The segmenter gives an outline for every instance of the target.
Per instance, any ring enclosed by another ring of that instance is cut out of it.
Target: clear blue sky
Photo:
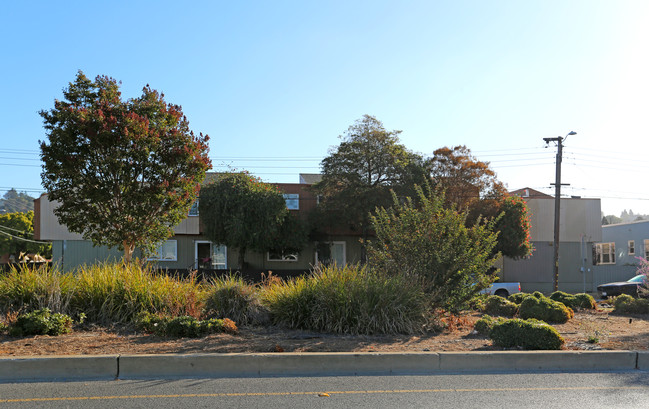
[[[647,187],[649,140],[649,1],[604,1],[518,1],[250,1],[127,1],[102,2],[74,1],[6,2],[0,13],[0,34],[3,39],[0,90],[0,194],[11,186],[35,195],[41,190],[38,141],[46,138],[38,111],[50,108],[79,69],[91,78],[102,73],[122,81],[124,96],[138,96],[145,83],[165,93],[167,101],[182,105],[193,130],[211,135],[211,155],[216,170],[225,165],[246,169],[270,182],[298,182],[298,172],[317,172],[319,163],[349,125],[364,114],[375,115],[389,129],[400,129],[402,142],[410,149],[428,155],[441,146],[467,145],[479,159],[491,162],[500,179],[513,189],[529,186],[551,194],[556,147],[544,148],[543,137],[565,136],[571,129],[579,133],[567,139],[564,150],[563,175],[563,194],[602,198],[602,211],[615,215],[626,209],[649,214],[649,193]]]

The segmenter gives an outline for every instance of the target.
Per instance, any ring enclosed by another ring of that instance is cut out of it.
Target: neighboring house
[[[236,249],[231,249],[211,242],[201,233],[198,206],[193,206],[190,210],[187,218],[174,228],[174,236],[160,245],[156,254],[150,259],[159,267],[173,270],[200,269],[216,269],[225,270],[237,268],[238,253]],[[48,200],[47,195],[43,194],[35,200],[34,235],[36,239],[51,241],[53,254],[52,261],[66,270],[99,262],[120,260],[123,252],[104,246],[93,247],[92,243],[83,239],[79,234],[69,232],[66,227],[61,225],[53,212],[56,204]],[[360,244],[358,236],[335,233],[329,236],[323,252],[323,244],[310,243],[298,254],[282,254],[246,252],[246,269],[259,271],[290,270],[305,271],[322,261],[326,252],[327,261],[333,261],[340,265],[358,262],[360,255]],[[309,189],[310,183],[275,183],[284,194],[288,210],[303,217],[317,205],[317,199]],[[299,175],[302,182],[317,182],[319,175],[306,175]],[[214,177],[215,173],[208,173],[206,182]],[[136,249],[135,257],[139,255]]]
[[[592,269],[592,244],[602,241],[601,212],[600,199],[565,198],[560,200],[560,236],[559,259],[559,290],[569,292],[596,291],[597,282]],[[526,201],[531,213],[531,240],[534,246],[534,251],[530,257],[520,260],[502,259],[501,280],[505,282],[520,282],[523,292],[539,291],[547,293],[553,292],[554,226],[554,212],[555,204],[554,197],[530,188],[525,188],[510,192],[522,197]]]
[[[599,284],[610,282],[625,281],[635,275],[639,262],[638,257],[649,261],[649,220],[607,225],[602,226],[602,237],[601,242],[595,244],[593,248],[593,269],[595,273],[595,281]]]

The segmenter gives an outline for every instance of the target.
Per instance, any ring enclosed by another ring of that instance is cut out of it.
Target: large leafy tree
[[[401,200],[394,194],[392,207],[386,208],[380,207],[371,219],[376,235],[368,247],[369,262],[372,268],[395,275],[403,275],[421,284],[431,303],[432,307],[455,311],[460,310],[483,289],[489,286],[495,278],[487,273],[494,261],[493,249],[496,245],[497,233],[493,231],[493,222],[485,224],[481,223],[468,226],[466,222],[467,214],[445,206],[443,194],[432,193],[417,187],[415,199]]]
[[[316,219],[321,230],[325,227],[338,227],[349,228],[360,233],[365,241],[368,237],[371,225],[370,214],[377,206],[389,206],[391,199],[390,190],[394,190],[398,195],[410,195],[415,183],[424,183],[426,179],[422,158],[401,144],[398,137],[401,131],[385,129],[381,121],[370,115],[365,115],[350,126],[345,134],[340,136],[341,141],[340,145],[332,149],[321,164],[323,177],[321,182],[314,185],[313,189],[321,198],[317,213],[320,217]]]
[[[12,254],[17,261],[21,253],[35,253],[47,258],[51,257],[51,244],[38,242],[33,239],[33,222],[34,214],[32,210],[27,212],[19,212],[0,214],[0,254]]]
[[[431,158],[427,159],[426,164],[433,183],[436,188],[445,192],[446,206],[454,206],[459,210],[467,212],[467,222],[469,226],[480,220],[485,221],[496,220],[494,227],[499,233],[498,242],[493,251],[512,258],[519,258],[527,256],[534,250],[530,240],[530,216],[526,203],[521,198],[509,195],[504,184],[496,178],[496,174],[491,168],[489,162],[483,162],[474,157],[469,149],[465,146],[457,146],[452,148],[444,147],[436,150]]]
[[[55,100],[54,109],[40,111],[49,140],[41,143],[41,155],[43,162],[42,180],[50,199],[61,203],[54,211],[61,222],[71,231],[79,233],[96,245],[105,245],[123,250],[125,261],[130,261],[136,246],[148,254],[157,244],[173,234],[172,227],[184,218],[195,199],[206,171],[211,165],[208,155],[208,135],[194,135],[180,106],[166,103],[162,94],[146,86],[139,97],[123,101],[117,81],[105,76],[97,76],[93,82],[80,71],[75,80],[63,91],[64,101]]]
[[[212,242],[239,249],[238,268],[245,268],[245,255],[248,250],[263,252],[273,250],[284,252],[299,252],[306,242],[306,230],[302,222],[290,213],[283,196],[276,186],[262,182],[260,179],[245,172],[233,172],[218,175],[215,180],[203,186],[200,193],[199,210],[205,236]]]

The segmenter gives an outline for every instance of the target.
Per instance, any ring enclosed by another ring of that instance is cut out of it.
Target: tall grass
[[[46,266],[22,266],[18,268],[12,266],[7,274],[0,277],[0,311],[6,313],[10,311],[28,311],[48,308],[52,311],[62,313],[69,313],[71,295],[75,284],[73,275],[66,273],[61,273],[59,269]]]
[[[140,312],[158,313],[176,316],[183,315],[199,317],[202,312],[206,291],[202,284],[196,284],[193,278],[183,279],[155,273],[152,268],[134,263],[126,265],[119,263],[104,263],[91,266],[84,266],[71,273],[62,273],[55,267],[49,267],[12,269],[7,275],[0,277],[0,308],[3,313],[20,310],[29,311],[48,307],[53,311],[72,315],[85,314],[88,321],[106,324],[129,322]]]
[[[150,266],[142,266],[138,263],[125,264],[119,263],[114,264],[104,263],[80,268],[75,273],[76,285],[71,302],[74,309],[84,312],[89,320],[102,323],[119,323],[131,321],[138,313],[147,312],[177,316],[184,315],[199,317],[201,312],[205,294],[203,286],[195,283],[192,278],[183,279],[162,274],[156,274]]]
[[[402,276],[386,276],[358,266],[328,267],[315,270],[310,276],[297,278],[286,282],[274,282],[265,287],[262,294],[263,301],[267,306],[275,323],[293,328],[299,328],[338,333],[359,334],[394,333],[411,333],[420,332],[427,319],[427,303],[421,288],[417,285],[409,282]]]

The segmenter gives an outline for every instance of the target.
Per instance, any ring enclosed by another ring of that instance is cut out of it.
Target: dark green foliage
[[[540,299],[546,296],[542,295],[544,294],[540,292],[538,292],[540,291],[536,291],[531,294],[535,297],[535,298]]]
[[[239,249],[239,268],[243,268],[247,249],[262,252],[273,250],[299,251],[307,241],[307,230],[300,220],[290,214],[283,196],[276,186],[265,183],[246,172],[218,174],[215,180],[202,187],[199,208],[205,236],[212,242]]]
[[[19,315],[16,321],[10,328],[10,335],[15,336],[48,335],[58,335],[71,332],[72,327],[72,319],[66,315],[58,313],[53,313],[47,308],[40,310],[36,310],[26,314]]]
[[[259,289],[255,286],[247,283],[239,276],[227,275],[227,276],[215,279],[211,284],[211,290],[207,297],[205,305],[205,309],[207,316],[212,316],[216,318],[230,318],[241,325],[266,323],[269,319],[267,309],[259,302]]]
[[[626,294],[622,294],[624,295],[617,296],[614,301],[614,311],[618,313],[627,314],[649,314],[649,299],[643,298],[638,299]]]
[[[501,317],[494,318],[489,315],[485,315],[479,319],[474,325],[474,329],[480,334],[488,336],[490,332],[494,325],[501,323],[506,321],[506,319]]]
[[[568,307],[573,309],[596,309],[596,304],[594,298],[588,294],[583,293],[572,295],[561,291],[557,291],[550,295],[550,299],[557,301],[562,303]]]
[[[395,194],[392,208],[378,208],[372,219],[372,226],[376,234],[376,240],[371,241],[368,247],[369,263],[374,270],[385,272],[421,284],[430,301],[433,308],[439,308],[455,312],[462,310],[482,290],[488,287],[496,277],[487,273],[493,264],[492,251],[496,243],[497,234],[491,230],[492,224],[477,224],[468,228],[465,222],[466,214],[444,207],[444,197],[416,186],[416,201],[411,199],[400,201]]]
[[[524,298],[519,308],[519,316],[523,319],[533,318],[547,322],[556,323],[564,323],[574,316],[574,312],[563,304],[561,303],[542,296],[538,298],[536,296]]]
[[[363,239],[367,239],[371,222],[368,214],[378,206],[389,206],[392,200],[390,190],[394,190],[400,196],[412,196],[414,184],[424,184],[427,180],[422,158],[399,143],[398,135],[402,131],[387,131],[379,120],[369,115],[365,115],[351,126],[341,138],[341,142],[321,163],[323,177],[321,181],[313,186],[314,191],[321,199],[314,218],[317,230],[325,230],[330,227],[349,228],[361,234]]]
[[[498,316],[512,317],[517,313],[518,307],[516,304],[501,297],[492,295],[487,298],[485,305],[484,312],[487,314]]]
[[[507,348],[519,347],[530,350],[560,350],[565,341],[555,328],[543,322],[532,319],[528,320],[518,319],[513,319],[494,324],[489,334],[489,336],[496,346]]]
[[[508,297],[508,300],[518,305],[520,305],[525,298],[529,297],[533,297],[533,295],[528,293],[522,292],[518,293],[512,294]]]
[[[229,319],[215,319],[199,320],[190,316],[182,316],[176,317],[160,316],[148,313],[143,313],[136,319],[135,323],[138,328],[147,332],[151,332],[160,336],[177,337],[175,338],[186,337],[193,338],[202,337],[210,334],[227,332],[230,333],[237,333],[237,328],[234,322]]]
[[[273,282],[264,289],[263,298],[275,323],[288,327],[347,334],[378,334],[413,333],[420,332],[427,322],[428,311],[426,300],[419,286],[403,276],[389,276],[357,266],[329,266],[315,271],[310,275],[285,282],[281,281]]]
[[[106,245],[124,250],[124,259],[129,262],[136,246],[146,253],[154,251],[156,245],[173,234],[173,227],[185,218],[196,197],[206,171],[211,166],[207,136],[193,134],[180,106],[166,103],[163,95],[146,85],[140,97],[122,101],[119,82],[106,76],[98,76],[93,82],[80,71],[75,80],[63,91],[64,100],[55,100],[54,109],[40,111],[48,139],[40,144],[43,164],[42,181],[50,200],[61,202],[54,211],[60,222],[72,232],[78,233],[96,245]]]

